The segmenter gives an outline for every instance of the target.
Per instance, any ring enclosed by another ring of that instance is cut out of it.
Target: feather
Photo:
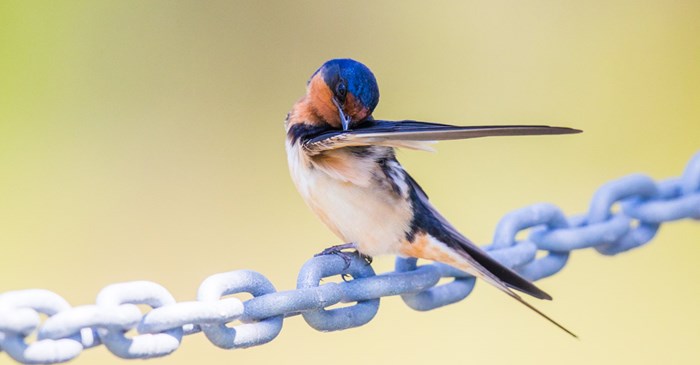
[[[475,138],[493,136],[510,136],[564,134],[580,133],[580,130],[563,127],[554,127],[542,125],[529,126],[525,125],[479,126],[458,126],[436,123],[413,121],[393,121],[369,120],[359,125],[354,129],[345,131],[339,130],[330,130],[311,138],[304,143],[305,150],[311,154],[316,154],[326,150],[336,149],[350,146],[377,145],[425,150],[431,150],[427,143],[433,143],[440,140],[449,140]]]
[[[459,232],[434,208],[420,186],[406,173],[406,180],[410,187],[410,197],[414,215],[411,225],[411,231],[407,237],[410,242],[403,253],[415,257],[419,257],[439,261],[456,267],[484,280],[535,312],[550,322],[571,335],[577,337],[574,333],[524,300],[516,293],[511,288],[540,299],[552,300],[551,296],[517,273],[497,261]]]

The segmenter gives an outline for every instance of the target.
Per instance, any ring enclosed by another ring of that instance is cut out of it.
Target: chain
[[[72,307],[59,295],[41,288],[0,293],[0,349],[19,362],[29,364],[48,364],[64,362],[77,357],[83,350],[103,344],[115,355],[124,358],[148,358],[168,355],[178,348],[183,336],[201,332],[216,346],[229,349],[262,345],[274,339],[281,331],[284,318],[300,314],[311,327],[320,331],[335,331],[365,325],[376,315],[381,297],[400,295],[406,304],[415,310],[426,311],[460,301],[472,291],[475,278],[450,266],[436,263],[417,266],[417,260],[397,258],[394,272],[376,275],[371,266],[358,256],[353,257],[349,266],[337,255],[315,257],[306,262],[298,275],[297,289],[278,292],[270,281],[258,272],[242,270],[212,275],[200,284],[196,301],[177,302],[165,288],[153,282],[141,281],[109,285],[98,292],[96,304]],[[492,244],[485,247],[494,258],[531,280],[537,280],[555,274],[565,266],[571,251],[593,247],[603,255],[614,255],[645,244],[653,238],[661,223],[687,218],[700,219],[700,152],[689,163],[682,177],[657,183],[645,175],[631,175],[603,185],[594,195],[586,214],[568,218],[553,204],[537,204],[506,214],[497,226]],[[319,283],[322,278],[351,275],[352,281]],[[245,302],[228,295],[247,292],[253,297]],[[325,309],[337,303],[357,303],[351,306],[332,309]],[[517,240],[518,232],[530,229],[527,239]],[[142,315],[138,304],[149,305],[153,309]],[[448,284],[436,285],[441,278],[454,278]],[[124,335],[134,328],[138,334],[131,338]],[[37,339],[28,344],[26,337],[35,333]],[[548,252],[544,257],[536,258],[539,250]],[[39,313],[49,317],[41,324]]]

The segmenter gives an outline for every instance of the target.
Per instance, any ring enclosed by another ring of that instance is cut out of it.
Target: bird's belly
[[[386,254],[397,254],[410,226],[412,215],[408,201],[389,195],[387,191],[379,190],[368,187],[362,187],[319,175],[308,199],[308,203],[313,211],[344,241],[354,243],[361,253],[371,256]]]
[[[298,168],[292,168],[292,176],[303,198],[317,216],[339,237],[345,242],[354,243],[360,252],[369,256],[376,256],[384,254],[399,254],[412,220],[412,211],[408,201],[379,186],[370,185],[365,187],[342,181],[334,178],[317,169],[296,166]]]

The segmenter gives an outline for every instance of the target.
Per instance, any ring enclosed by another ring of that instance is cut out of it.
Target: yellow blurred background
[[[58,292],[73,305],[94,303],[97,292],[108,283],[151,279],[169,289],[178,300],[194,300],[199,282],[213,273],[249,268],[265,274],[279,290],[293,289],[299,268],[311,255],[338,241],[307,209],[288,178],[282,121],[293,103],[302,96],[307,78],[326,59],[349,56],[367,64],[378,78],[382,98],[374,116],[387,119],[415,119],[460,124],[557,124],[586,130],[581,136],[488,139],[440,143],[437,154],[401,151],[399,158],[450,220],[477,243],[488,243],[502,214],[536,202],[553,202],[569,214],[585,212],[591,196],[602,183],[638,171],[658,179],[677,176],[700,145],[700,1],[522,1],[390,2],[74,1],[46,2],[2,1],[0,10],[0,291],[39,287]],[[186,337],[180,349],[166,358],[149,360],[148,364],[237,363],[402,363],[641,364],[700,363],[700,246],[700,223],[684,221],[665,225],[648,246],[611,258],[589,251],[575,252],[564,271],[538,283],[556,299],[537,306],[579,334],[580,342],[483,284],[464,302],[425,313],[413,312],[397,298],[383,299],[377,317],[366,326],[336,333],[318,333],[297,317],[286,320],[281,335],[269,345],[227,352],[211,345],[202,334]],[[73,364],[124,364],[102,347],[83,352]],[[376,258],[378,272],[392,270],[393,257]],[[0,364],[13,362],[0,352]]]

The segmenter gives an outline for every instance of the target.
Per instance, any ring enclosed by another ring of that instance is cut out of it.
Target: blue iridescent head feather
[[[321,71],[325,82],[331,88],[338,83],[338,80],[343,79],[347,84],[347,91],[353,95],[361,104],[369,109],[370,113],[374,110],[378,103],[379,99],[379,89],[375,78],[370,69],[361,63],[351,59],[332,59],[323,64],[312,76],[312,77]]]

